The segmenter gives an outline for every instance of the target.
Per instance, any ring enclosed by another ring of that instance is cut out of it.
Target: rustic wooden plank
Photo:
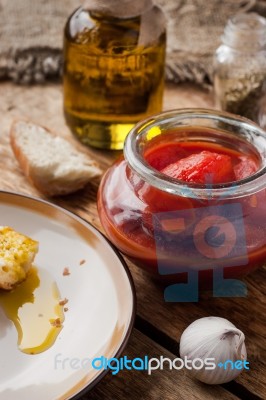
[[[162,343],[167,347],[171,341],[178,348],[178,342],[182,331],[192,321],[203,316],[215,315],[227,318],[246,334],[248,348],[251,364],[251,371],[247,374],[241,374],[237,381],[250,391],[263,398],[265,393],[265,378],[266,374],[264,345],[265,341],[265,295],[264,291],[265,270],[258,271],[251,275],[246,281],[248,285],[248,297],[244,299],[213,299],[210,294],[205,294],[197,304],[170,304],[164,302],[162,288],[131,263],[130,267],[136,284],[138,300],[138,314],[143,321],[147,321],[151,327],[150,335],[153,335],[152,327],[158,328],[163,336]],[[26,117],[57,131],[98,160],[103,170],[107,168],[120,152],[106,152],[85,148],[74,139],[65,125],[62,110],[62,100],[61,87],[56,85],[27,87],[15,86],[9,83],[0,84],[0,110],[2,117],[0,128],[0,189],[16,191],[41,197],[40,193],[27,182],[15,161],[8,143],[8,132],[12,120],[16,117]],[[96,195],[99,181],[95,181],[85,189],[64,199],[54,199],[55,202],[77,213],[101,229],[96,208]],[[190,86],[167,86],[165,101],[165,109],[180,107],[212,107],[212,98],[208,93]]]
[[[172,340],[178,344],[181,335],[183,331],[190,323],[199,318],[207,316],[218,316],[228,319],[245,333],[250,369],[247,374],[241,374],[236,381],[247,388],[256,395],[264,398],[266,392],[265,383],[266,370],[265,331],[266,314],[265,299],[265,289],[266,269],[264,268],[255,272],[245,279],[248,290],[248,294],[247,298],[213,298],[211,293],[203,293],[198,303],[165,303],[163,295],[163,287],[153,280],[145,273],[134,268],[134,277],[136,285],[138,304],[138,313],[144,321],[148,321],[153,327],[160,327],[160,330],[164,335],[160,341],[167,347],[173,348]],[[151,332],[152,327],[149,328]]]
[[[150,375],[145,371],[129,371],[123,370],[114,376],[109,373],[102,382],[81,399],[84,400],[111,400],[115,399],[140,400],[156,400],[160,399],[169,400],[212,400],[216,398],[226,400],[235,400],[239,398],[218,386],[209,386],[199,383],[190,377],[185,370],[176,371],[165,368],[164,370],[156,370]],[[151,358],[163,356],[172,360],[176,357],[171,353],[167,351],[135,329],[124,354],[130,359],[137,357],[144,358],[145,354]]]
[[[32,120],[53,130],[75,144],[79,149],[92,156],[98,161],[104,172],[121,153],[118,151],[101,151],[85,147],[78,142],[70,133],[65,123],[63,114],[62,89],[60,85],[51,85],[20,86],[2,82],[0,85],[0,115],[2,116],[0,127],[0,168],[3,170],[0,179],[1,189],[15,191],[22,193],[34,195],[42,198],[43,196],[26,180],[14,158],[9,142],[8,132],[14,119],[23,118]],[[164,99],[164,109],[195,107],[213,107],[212,97],[208,92],[194,86],[186,85],[177,86],[169,83],[166,88]],[[102,229],[97,214],[95,202],[99,181],[96,180],[81,192],[71,195],[64,199],[58,199],[57,202],[73,211],[78,213],[89,221],[93,223],[100,229]]]

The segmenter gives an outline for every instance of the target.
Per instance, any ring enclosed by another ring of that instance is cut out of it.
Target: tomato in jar
[[[160,132],[153,137],[150,133],[148,124],[143,123],[144,134],[140,139],[141,129],[128,135],[125,157],[116,162],[106,173],[99,188],[98,205],[100,219],[109,239],[117,246],[119,250],[136,262],[139,266],[161,278],[170,281],[185,281],[189,270],[198,271],[201,282],[211,282],[213,269],[223,268],[225,278],[236,278],[245,275],[263,264],[266,259],[266,186],[262,142],[266,140],[265,134],[261,132],[260,143],[244,133],[241,119],[239,123],[242,130],[239,135],[236,127],[234,131],[206,125],[174,126],[169,129],[160,128]],[[130,153],[132,147],[135,152]]]

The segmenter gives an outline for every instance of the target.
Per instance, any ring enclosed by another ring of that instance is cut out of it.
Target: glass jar
[[[123,149],[124,139],[134,124],[147,116],[161,111],[164,83],[164,71],[166,38],[165,21],[162,11],[149,0],[134,2],[112,0],[112,1],[87,1],[90,8],[80,8],[72,14],[66,24],[64,36],[64,74],[63,78],[64,94],[64,110],[66,121],[74,134],[85,144],[100,148],[113,149]]]
[[[223,110],[247,117],[257,123],[262,127],[266,127],[266,19],[254,13],[238,14],[228,21],[222,39],[222,45],[217,49],[215,58],[214,87],[216,106]]]
[[[262,265],[266,258],[266,133],[251,121],[228,113],[201,109],[185,109],[162,113],[138,123],[130,132],[125,142],[124,155],[106,173],[101,182],[98,195],[98,210],[102,224],[108,237],[121,251],[141,267],[163,280],[178,281],[186,280],[188,271],[203,284],[212,282],[213,274],[230,278],[241,277]],[[185,153],[188,149],[196,154],[201,148],[221,154],[229,154],[234,162],[234,172],[238,178],[225,182],[215,183],[212,177],[224,169],[223,162],[213,174],[208,171],[200,183],[186,182],[166,175],[161,171],[176,159],[186,157]]]

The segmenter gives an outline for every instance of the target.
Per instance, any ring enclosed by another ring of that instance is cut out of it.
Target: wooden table
[[[245,333],[251,371],[243,372],[236,381],[220,386],[210,386],[204,385],[190,378],[186,371],[155,371],[150,377],[146,372],[136,371],[120,372],[116,377],[109,374],[88,394],[82,399],[104,400],[119,399],[136,400],[145,399],[181,400],[246,399],[266,399],[265,324],[265,287],[266,269],[260,269],[245,280],[248,288],[248,296],[244,298],[214,298],[209,294],[202,294],[198,303],[168,303],[164,302],[162,289],[150,277],[129,262],[130,269],[134,279],[137,293],[137,316],[132,336],[124,354],[131,358],[147,355],[156,357],[161,355],[173,358],[179,355],[179,341],[182,331],[197,318],[214,315],[227,318]],[[0,189],[9,190],[42,197],[26,180],[13,156],[8,141],[8,133],[13,117],[27,117],[56,131],[80,146],[71,135],[65,124],[62,111],[62,85],[52,85],[28,87],[15,86],[10,83],[1,83],[0,88],[0,106],[1,114],[0,137]],[[188,107],[213,107],[211,94],[195,87],[167,85],[165,93],[164,109]],[[58,204],[78,214],[102,230],[97,213],[96,204],[96,195],[99,182],[94,182],[83,191],[55,201]],[[105,152],[88,149],[86,151],[96,159],[104,170],[110,165],[117,156],[117,152]]]

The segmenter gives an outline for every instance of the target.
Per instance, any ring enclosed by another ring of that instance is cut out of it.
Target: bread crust
[[[14,154],[24,174],[29,181],[41,192],[47,196],[57,196],[66,195],[72,193],[85,187],[86,184],[94,177],[100,175],[100,171],[95,161],[91,161],[91,166],[95,168],[95,172],[94,176],[87,177],[81,176],[77,179],[69,181],[62,179],[58,179],[54,181],[48,181],[44,175],[37,174],[35,168],[31,166],[30,160],[28,158],[21,147],[17,142],[15,128],[16,130],[16,125],[22,122],[27,124],[31,124],[46,131],[50,135],[54,137],[58,136],[56,134],[45,127],[40,125],[38,125],[31,121],[24,119],[14,120],[11,126],[10,133],[10,143]],[[74,150],[79,153],[85,155],[76,149]]]

